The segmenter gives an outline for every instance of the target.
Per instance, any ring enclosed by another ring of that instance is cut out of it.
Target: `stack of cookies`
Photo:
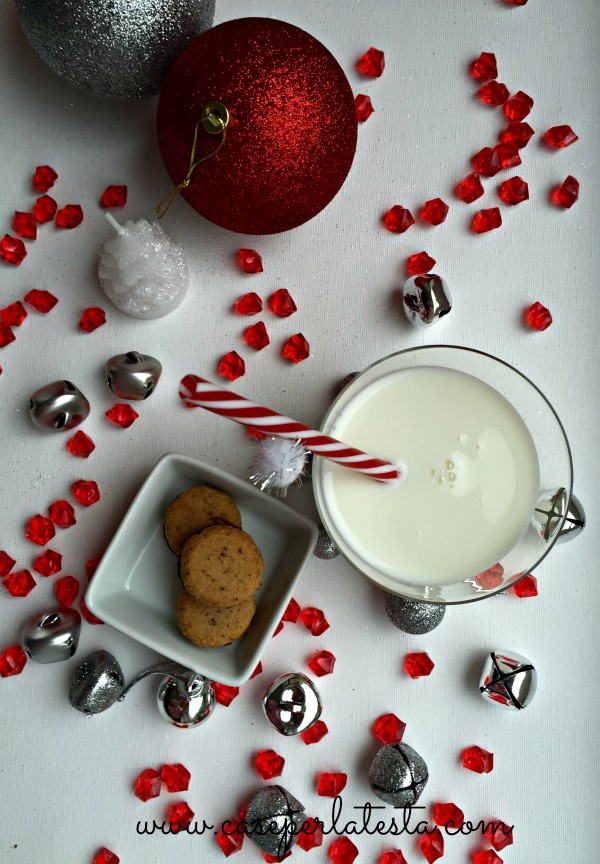
[[[211,487],[199,486],[184,491],[171,503],[165,515],[164,526],[165,538],[171,550],[180,557],[179,572],[182,584],[176,607],[177,623],[183,635],[195,644],[206,647],[220,647],[238,639],[248,630],[256,608],[254,596],[261,584],[263,568],[262,554],[252,539],[241,527],[241,516],[235,503],[225,492]]]

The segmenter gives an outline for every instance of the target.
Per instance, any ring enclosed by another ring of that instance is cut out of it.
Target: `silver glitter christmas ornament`
[[[90,404],[82,392],[71,382],[67,380],[53,382],[42,387],[33,394],[29,402],[29,410],[30,416],[35,426],[40,429],[52,431],[67,431],[81,424],[88,416],[90,412]]]
[[[437,322],[451,311],[452,303],[447,283],[439,276],[435,274],[426,274],[411,277],[405,282],[401,290],[404,311],[410,323],[417,328],[425,328]]]
[[[369,773],[369,783],[373,793],[382,800],[396,807],[413,806],[418,800],[428,780],[428,772],[427,765],[419,754],[413,748],[401,742],[384,745],[377,753],[371,765]]]
[[[77,87],[97,97],[115,100],[139,99],[157,94],[172,64],[191,40],[212,26],[216,0],[129,0],[125,2],[110,0],[15,0],[20,22],[34,50],[53,71]]]
[[[325,560],[330,560],[340,555],[339,550],[336,545],[331,539],[327,533],[323,525],[319,524],[318,528],[319,532],[317,541],[314,550],[314,555],[319,558]]]
[[[404,632],[417,635],[430,632],[440,624],[445,614],[445,606],[440,604],[427,603],[406,599],[390,593],[385,594],[385,610],[394,625]]]
[[[535,508],[533,522],[536,529],[542,538],[549,542],[553,540],[558,530],[557,543],[567,542],[579,535],[584,530],[586,519],[584,509],[577,497],[572,493],[569,500],[566,488],[562,487],[554,491],[547,491],[542,494]],[[565,516],[562,526],[559,531],[559,526]]]
[[[309,729],[319,718],[322,708],[320,696],[313,682],[306,676],[301,673],[290,673],[280,676],[271,683],[264,694],[262,703],[266,716],[275,728],[282,734],[287,736],[296,735]]]
[[[115,355],[108,360],[105,367],[105,373],[109,386],[114,394],[121,399],[133,401],[143,400],[149,397],[154,391],[160,378],[162,367],[159,361],[148,355],[144,355],[134,351],[123,354]]]
[[[303,805],[282,786],[273,785],[262,788],[249,802],[245,818],[248,836],[259,849],[268,855],[282,858],[295,845],[297,837],[306,819]]]
[[[66,660],[73,656],[78,646],[81,624],[81,616],[76,610],[66,607],[59,607],[34,615],[24,625],[21,632],[21,643],[26,654],[33,660],[39,663],[52,663]]]
[[[109,651],[99,650],[89,655],[77,668],[72,677],[68,695],[69,701],[72,706],[83,713],[90,715],[100,713],[111,707],[122,695],[125,685],[123,674],[120,666],[115,658]]]
[[[534,667],[528,659],[512,651],[499,650],[491,652],[485,662],[480,681],[480,692],[483,698],[503,707],[515,710],[521,710],[529,705],[535,694],[537,683],[537,673]]]

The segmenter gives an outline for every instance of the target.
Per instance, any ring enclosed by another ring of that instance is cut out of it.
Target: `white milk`
[[[386,575],[417,585],[442,585],[464,580],[496,564],[519,541],[529,524],[539,493],[539,466],[534,443],[522,419],[508,401],[490,386],[467,374],[440,367],[420,367],[389,374],[368,386],[347,404],[329,431],[332,436],[382,458],[407,463],[406,480],[394,488],[327,461],[323,463],[323,494],[330,517],[355,554]]]

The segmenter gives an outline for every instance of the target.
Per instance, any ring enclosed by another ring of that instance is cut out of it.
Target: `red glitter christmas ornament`
[[[189,184],[180,194],[207,219],[230,230],[248,234],[271,234],[298,227],[319,213],[339,191],[351,167],[357,140],[357,120],[353,94],[342,68],[326,48],[307,32],[287,23],[269,18],[246,18],[223,22],[192,41],[171,68],[161,91],[157,119],[158,142],[165,166],[176,187],[188,174],[195,129],[204,106],[216,100],[224,105],[236,120],[227,127],[225,140],[218,153],[195,166]],[[207,133],[200,124],[195,155],[196,161],[214,152],[223,137]]]

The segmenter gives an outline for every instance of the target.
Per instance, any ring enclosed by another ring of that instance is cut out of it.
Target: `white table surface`
[[[390,352],[435,340],[485,350],[515,365],[536,382],[563,417],[573,452],[577,493],[586,509],[590,525],[577,541],[557,548],[537,570],[540,596],[526,601],[509,595],[448,610],[443,626],[425,637],[404,636],[386,620],[382,595],[341,560],[310,560],[296,591],[298,602],[323,608],[332,626],[320,639],[289,623],[263,657],[264,672],[204,726],[186,733],[164,725],[154,710],[154,684],[140,684],[122,705],[90,720],[71,709],[65,693],[76,661],[48,666],[28,662],[22,675],[0,681],[0,860],[10,862],[86,862],[104,844],[130,864],[184,860],[223,861],[212,837],[137,836],[137,820],[162,818],[170,795],[142,805],[130,789],[139,770],[181,760],[193,773],[186,799],[199,818],[215,824],[235,814],[246,797],[264,784],[250,766],[255,751],[272,747],[286,757],[281,783],[305,804],[307,813],[329,819],[330,802],[316,796],[315,777],[320,770],[345,770],[344,813],[371,800],[366,771],[377,746],[369,727],[380,713],[395,711],[407,724],[405,738],[428,762],[431,777],[420,804],[454,800],[473,822],[492,816],[515,825],[514,844],[500,855],[507,862],[596,862],[598,858],[598,612],[598,298],[598,105],[600,10],[596,0],[533,0],[521,9],[495,0],[375,0],[218,2],[217,22],[247,14],[279,17],[306,29],[328,46],[347,73],[353,90],[370,94],[377,112],[360,128],[356,159],[342,191],[317,218],[290,233],[260,238],[238,236],[207,223],[181,200],[167,217],[166,230],[183,245],[193,278],[189,296],[178,312],[156,322],[140,322],[118,313],[103,296],[95,277],[95,251],[110,233],[96,199],[108,183],[127,183],[130,192],[123,217],[146,216],[170,186],[155,142],[155,100],[121,105],[98,101],[62,82],[32,53],[10,2],[0,8],[0,143],[3,233],[10,230],[13,210],[32,206],[30,179],[36,164],[50,163],[61,175],[54,190],[60,202],[81,202],[87,218],[73,233],[44,226],[21,268],[1,267],[0,301],[5,306],[36,286],[56,293],[61,303],[46,317],[31,312],[12,345],[0,352],[0,546],[29,568],[37,550],[22,537],[26,519],[68,493],[70,483],[81,476],[97,480],[103,499],[50,545],[63,554],[63,571],[85,581],[85,561],[100,556],[140,483],[163,451],[187,453],[246,478],[253,447],[237,426],[198,412],[184,413],[177,398],[177,382],[189,371],[213,377],[219,354],[240,346],[241,322],[230,313],[231,302],[244,291],[288,287],[299,308],[293,320],[268,320],[273,346],[256,356],[242,345],[248,371],[236,390],[311,424],[318,422],[341,378]],[[502,81],[535,97],[530,123],[538,133],[558,123],[571,123],[581,140],[565,151],[549,152],[538,134],[523,152],[524,165],[485,183],[486,197],[467,207],[452,196],[453,185],[469,172],[468,156],[495,141],[503,115],[478,103],[466,69],[482,49],[496,52]],[[261,714],[260,697],[267,682],[284,671],[304,669],[307,658],[320,647],[336,653],[335,673],[319,682],[330,735],[315,747],[280,737]],[[26,401],[37,386],[67,376],[87,394],[94,409],[84,427],[98,447],[86,463],[64,452],[64,437],[40,434],[29,421]],[[424,248],[434,257],[453,290],[455,310],[432,334],[415,331],[406,322],[393,294],[403,280],[405,257]],[[132,349],[153,354],[164,364],[163,380],[132,428],[122,432],[103,417],[114,400],[103,379],[102,366],[110,355]],[[487,650],[505,646],[531,657],[539,669],[539,694],[525,713],[496,711],[477,694],[478,669]],[[114,629],[84,624],[77,658],[104,646],[115,653],[128,679],[159,658]],[[513,209],[502,205],[503,227],[479,238],[467,230],[475,210],[496,205],[495,187],[512,172],[529,181],[530,201]],[[416,223],[403,237],[386,233],[378,219],[389,206],[400,202],[415,212],[425,200],[440,195],[452,205],[446,223],[436,229]],[[25,618],[54,602],[52,579],[42,579],[26,600],[0,596],[1,648],[15,643]],[[410,864],[423,860],[412,838],[361,837],[359,861],[375,862],[384,849],[400,847]],[[548,204],[548,190],[570,173],[581,182],[581,200],[568,212]],[[495,753],[494,773],[480,777],[460,767],[461,750],[475,743]],[[282,361],[275,346],[300,329],[311,343],[311,358],[297,367]],[[371,44],[386,51],[386,70],[379,80],[359,79],[353,63]],[[427,650],[437,665],[429,678],[412,682],[402,671],[402,658],[410,650]],[[551,308],[554,324],[538,334],[521,325],[522,310],[536,300]],[[237,270],[233,255],[239,246],[254,246],[264,257],[264,274],[250,278]],[[474,836],[447,840],[444,862],[464,863],[481,844]],[[108,323],[91,335],[77,330],[81,310],[95,304],[106,308]],[[289,495],[290,503],[314,515],[310,487]],[[262,860],[253,845],[246,841],[236,864]],[[325,862],[327,843],[306,860]]]

